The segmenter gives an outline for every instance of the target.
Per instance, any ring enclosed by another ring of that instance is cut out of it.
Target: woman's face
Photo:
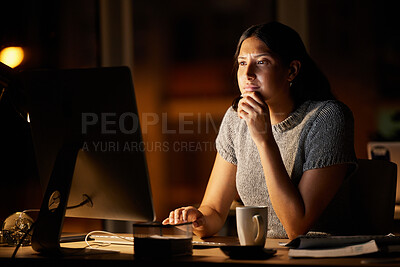
[[[237,77],[240,90],[242,94],[255,91],[259,93],[266,101],[275,99],[279,99],[279,96],[289,97],[289,68],[284,66],[281,62],[271,51],[264,42],[256,37],[249,37],[243,41],[240,50],[238,57],[238,64]]]

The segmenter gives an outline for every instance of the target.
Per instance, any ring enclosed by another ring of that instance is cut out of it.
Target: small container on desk
[[[157,223],[146,224],[143,223],[139,224],[133,224],[134,250],[135,259],[162,259],[175,257],[192,255],[192,239],[193,235],[192,228],[192,223],[187,223],[172,225],[164,225]]]

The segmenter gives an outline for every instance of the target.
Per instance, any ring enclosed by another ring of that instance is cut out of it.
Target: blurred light
[[[30,123],[30,117],[28,112],[27,115],[27,122]]]
[[[24,57],[24,52],[22,48],[20,47],[7,47],[0,51],[0,61],[5,64],[12,68],[13,68],[19,65],[22,61]]]

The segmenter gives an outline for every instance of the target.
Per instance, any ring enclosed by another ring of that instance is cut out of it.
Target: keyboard
[[[133,245],[134,243],[134,238],[131,236],[120,236],[122,237],[111,235],[96,235],[94,234],[89,236],[94,239],[95,242],[101,242],[113,244],[128,245]]]
[[[121,239],[121,238],[117,236],[107,235],[91,235],[90,237],[94,238],[95,243],[96,242],[101,242],[113,244],[133,245],[134,243],[134,238],[132,237],[125,237],[124,235],[124,239]],[[192,241],[193,247],[194,248],[211,248],[215,247],[226,246],[226,243],[217,242],[203,241]]]
[[[134,243],[134,238],[131,236],[120,236],[122,237],[115,235],[105,235],[91,234],[87,239],[88,241],[92,241],[100,243],[105,243],[123,245],[133,245]],[[227,246],[227,244],[222,242],[202,241],[192,241],[192,244],[194,249],[208,248],[217,248],[223,246]],[[75,236],[66,236],[61,238],[59,241],[63,243],[68,242],[73,242],[84,241],[86,236],[87,235],[79,235]]]

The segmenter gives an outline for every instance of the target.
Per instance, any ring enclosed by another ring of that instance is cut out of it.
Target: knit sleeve
[[[227,161],[237,166],[237,159],[235,151],[234,139],[235,135],[235,120],[237,120],[237,113],[230,107],[225,114],[220,127],[216,140],[216,147],[219,154]]]
[[[325,105],[321,107],[315,120],[312,125],[307,137],[305,144],[305,162],[303,166],[303,171],[311,169],[320,168],[343,163],[350,163],[356,166],[356,158],[354,148],[354,121],[352,113],[349,108],[342,103],[337,101],[328,101]]]

